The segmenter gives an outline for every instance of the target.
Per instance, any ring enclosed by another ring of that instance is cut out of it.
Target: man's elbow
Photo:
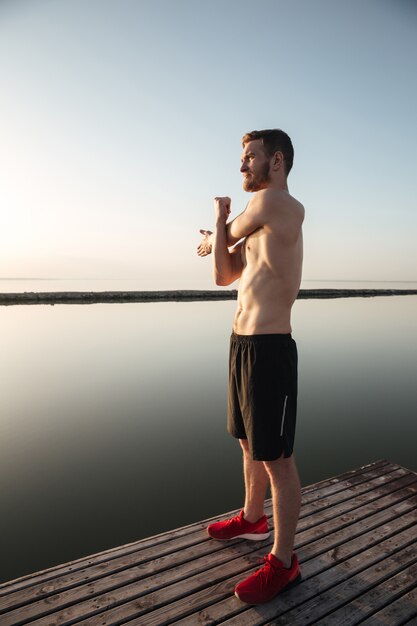
[[[231,278],[227,278],[223,276],[219,275],[216,274],[214,278],[216,286],[226,286],[230,285],[233,281]]]
[[[216,277],[215,280],[215,284],[218,286],[226,286],[230,283],[226,282],[223,278]]]

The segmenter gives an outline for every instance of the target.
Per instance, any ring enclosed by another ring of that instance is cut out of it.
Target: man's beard
[[[266,161],[259,174],[255,175],[251,174],[250,173],[248,177],[244,178],[243,185],[244,190],[250,192],[258,191],[266,186],[270,181],[270,174],[269,176],[270,165],[268,161]]]

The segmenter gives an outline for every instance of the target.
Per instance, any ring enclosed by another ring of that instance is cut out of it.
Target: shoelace
[[[269,560],[267,555],[262,558],[258,560],[260,564],[264,563],[264,566],[256,572],[256,576],[260,581],[262,589],[269,586],[269,582],[272,578],[276,577],[277,573],[275,569]]]
[[[237,524],[241,525],[240,524],[241,521],[240,516],[240,515],[239,515],[227,520],[227,526],[233,526]]]

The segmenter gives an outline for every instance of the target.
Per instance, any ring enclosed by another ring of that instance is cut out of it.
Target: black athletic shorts
[[[266,461],[276,460],[282,456],[289,457],[293,452],[295,433],[297,402],[297,379],[298,359],[296,343],[289,334],[238,335],[232,332],[230,341],[228,409],[227,425],[228,431],[233,437],[247,440],[253,460]]]

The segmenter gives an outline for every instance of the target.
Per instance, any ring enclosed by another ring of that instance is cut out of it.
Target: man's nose
[[[240,168],[240,172],[243,172],[247,170],[247,165],[246,163],[242,163],[241,167]]]

